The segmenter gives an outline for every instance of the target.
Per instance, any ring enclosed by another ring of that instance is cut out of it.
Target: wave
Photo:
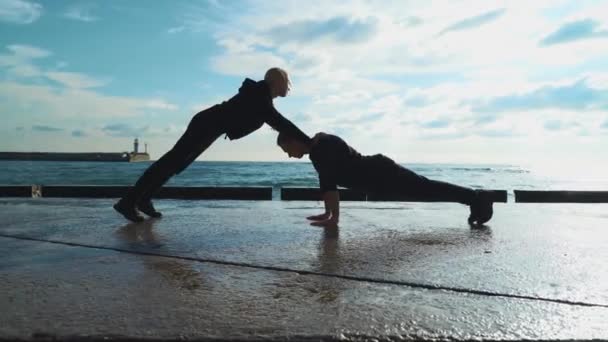
[[[196,162],[180,174],[170,179],[167,186],[255,186],[282,187],[291,186],[318,187],[318,176],[311,163],[259,162]],[[571,190],[602,189],[608,187],[608,183],[605,179],[595,180],[577,178],[559,179],[547,177],[515,165],[435,164],[403,164],[403,166],[429,178],[475,188],[512,189],[567,189]],[[9,185],[46,184],[133,185],[150,163],[98,163],[76,162],[10,162],[0,161],[0,184]]]
[[[516,168],[503,168],[481,167],[451,167],[447,166],[445,167],[412,167],[412,169],[418,171],[422,172],[426,171],[435,172],[460,171],[471,172],[480,172],[503,173],[508,173],[525,174],[531,172],[528,170]]]

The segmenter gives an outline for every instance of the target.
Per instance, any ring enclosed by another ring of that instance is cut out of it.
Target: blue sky
[[[0,135],[0,150],[37,151],[121,151],[129,149],[134,136],[147,143],[154,159],[170,148],[195,112],[232,97],[245,77],[260,79],[267,68],[280,65],[291,74],[293,89],[289,97],[275,100],[275,107],[310,134],[321,131],[339,134],[363,153],[384,153],[401,162],[490,163],[551,165],[598,165],[606,167],[608,144],[608,1],[391,1],[153,1],[66,1],[0,0],[0,112],[3,118]],[[266,127],[239,141],[220,140],[198,160],[287,160],[274,143],[276,133]]]

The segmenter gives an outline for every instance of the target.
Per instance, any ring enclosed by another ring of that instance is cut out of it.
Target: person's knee
[[[164,173],[171,172],[171,170],[175,169],[176,165],[180,164],[179,154],[175,153],[176,152],[169,151],[162,156],[155,162],[151,165],[149,169],[150,171],[154,170],[156,172]]]
[[[164,163],[169,163],[174,164],[187,157],[188,153],[179,148],[175,146],[172,148],[162,156],[159,160],[160,161]]]

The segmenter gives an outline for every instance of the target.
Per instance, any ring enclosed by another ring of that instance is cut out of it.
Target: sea
[[[429,178],[444,181],[474,188],[511,190],[583,190],[608,191],[608,173],[599,168],[587,167],[576,168],[551,165],[544,167],[528,167],[513,165],[455,164],[414,164],[401,165]],[[278,188],[287,186],[304,187],[318,187],[317,174],[310,162],[262,162],[220,161],[197,161],[184,171],[170,180],[167,186],[234,186],[251,187],[258,186]],[[112,162],[0,161],[0,185],[28,185],[32,184],[51,185],[132,185],[152,162],[123,163]]]

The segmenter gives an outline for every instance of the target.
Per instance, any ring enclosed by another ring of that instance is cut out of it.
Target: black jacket
[[[246,78],[239,89],[238,93],[230,99],[218,105],[219,115],[221,115],[227,137],[233,140],[239,139],[257,130],[265,123],[280,132],[284,132],[302,141],[309,142],[310,138],[274,108],[269,86],[265,81],[256,81]]]
[[[335,191],[339,186],[370,193],[392,193],[397,189],[394,175],[400,173],[403,168],[391,159],[381,154],[367,155],[362,155],[338,136],[322,133],[311,146],[309,157],[319,176],[320,192]]]
[[[322,133],[311,146],[309,157],[318,174],[321,192],[331,191],[336,190],[338,185],[343,187],[359,189],[365,178],[366,163],[365,161],[368,157],[362,155],[339,137],[334,135]]]

